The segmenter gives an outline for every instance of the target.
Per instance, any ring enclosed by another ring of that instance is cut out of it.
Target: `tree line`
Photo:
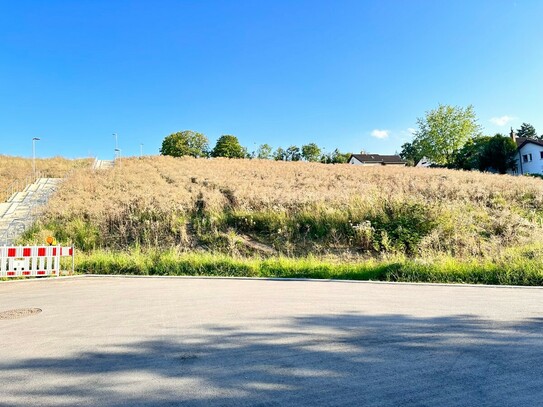
[[[417,119],[417,129],[414,134],[412,141],[402,145],[400,155],[410,165],[415,165],[423,158],[427,158],[436,166],[466,170],[495,171],[501,173],[516,169],[516,163],[517,145],[511,137],[499,133],[492,136],[483,135],[472,105],[465,108],[440,104],[436,109],[426,112],[425,116]],[[543,135],[538,136],[534,126],[524,122],[516,132],[516,137],[521,137],[542,140]]]
[[[510,137],[502,134],[488,136],[482,135],[482,128],[478,123],[473,106],[469,106],[465,108],[440,104],[436,109],[426,112],[425,116],[417,119],[417,129],[414,133],[413,140],[402,145],[399,155],[410,165],[415,165],[424,157],[431,161],[434,166],[466,170],[495,171],[501,173],[516,169],[516,161],[517,145]],[[302,161],[328,163],[346,163],[352,153],[342,153],[337,149],[326,154],[315,142],[300,146],[292,145],[286,148],[279,147],[274,150],[269,144],[262,144],[254,152],[249,152],[247,148],[241,145],[235,135],[222,135],[217,141],[214,147],[210,149],[209,140],[204,134],[190,130],[186,130],[171,134],[164,139],[160,151],[161,155],[203,157],[216,157],[262,159],[282,161]],[[543,135],[538,136],[534,126],[524,122],[516,132],[517,137],[543,140]]]
[[[350,153],[343,153],[336,149],[329,153],[325,153],[315,142],[300,146],[292,145],[285,149],[279,147],[275,150],[268,144],[262,144],[254,152],[249,152],[247,148],[241,145],[237,137],[232,135],[222,135],[217,141],[214,147],[210,150],[209,141],[204,134],[190,130],[186,130],[171,134],[164,139],[160,151],[161,155],[167,155],[177,157],[185,156],[200,157],[214,157],[237,158],[262,159],[281,161],[302,161],[328,163],[346,163],[351,155]]]

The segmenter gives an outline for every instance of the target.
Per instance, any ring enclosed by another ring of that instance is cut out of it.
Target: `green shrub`
[[[420,203],[398,202],[394,202],[386,201],[381,210],[368,219],[375,231],[375,244],[374,246],[377,251],[393,251],[403,253],[410,255],[416,253],[419,244],[424,236],[426,236],[435,226],[435,221],[428,207]]]

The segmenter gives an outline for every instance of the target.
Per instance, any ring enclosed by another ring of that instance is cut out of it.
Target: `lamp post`
[[[120,151],[118,147],[118,137],[117,133],[112,133],[115,139],[115,157],[114,157],[116,161],[118,153]]]
[[[32,140],[32,149],[33,159],[32,163],[33,169],[33,175],[35,179],[36,174],[35,157],[35,142],[40,140],[40,138],[34,137]]]
[[[120,160],[119,161],[119,166],[121,166],[121,150],[117,148],[115,149],[115,153],[116,159]]]

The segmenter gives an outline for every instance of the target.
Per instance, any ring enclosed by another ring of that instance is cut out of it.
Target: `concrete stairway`
[[[115,163],[114,160],[102,160],[96,159],[94,163],[93,168],[95,170],[104,170],[113,168]]]
[[[23,191],[14,193],[6,202],[0,204],[0,245],[6,244],[10,246],[27,228],[31,226],[50,197],[55,191],[62,179],[58,178],[38,178],[34,183],[27,186]]]

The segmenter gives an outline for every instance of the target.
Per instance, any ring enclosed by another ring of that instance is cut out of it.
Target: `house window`
[[[530,153],[531,154],[526,154],[522,156],[523,158],[523,162],[531,162],[532,160],[532,154]]]
[[[543,151],[540,151],[540,158],[543,159]]]

